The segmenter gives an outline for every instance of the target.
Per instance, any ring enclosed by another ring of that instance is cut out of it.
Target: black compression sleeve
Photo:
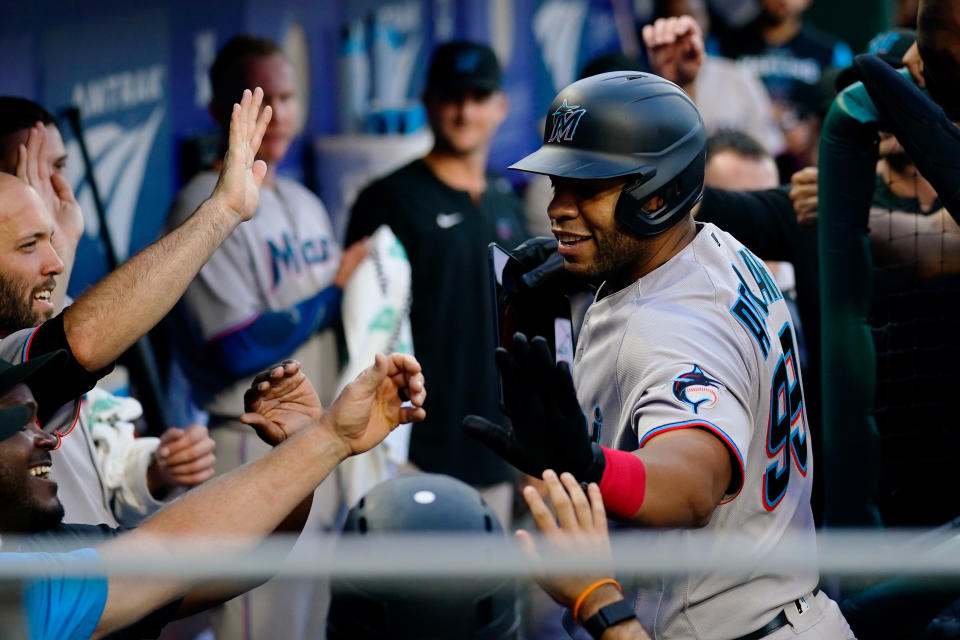
[[[89,372],[78,363],[73,355],[66,337],[62,313],[38,327],[28,342],[24,355],[25,361],[35,356],[63,349],[69,356],[56,384],[39,386],[31,389],[40,408],[39,421],[43,423],[65,404],[75,400],[94,387],[97,381],[112,371],[113,364],[95,372]]]

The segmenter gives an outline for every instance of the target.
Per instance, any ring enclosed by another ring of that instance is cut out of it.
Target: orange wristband
[[[582,606],[587,597],[597,589],[602,586],[609,584],[614,585],[622,594],[622,588],[616,580],[612,578],[605,578],[597,581],[588,586],[577,598],[572,609],[572,614],[573,618],[578,624],[580,623],[579,614]]]

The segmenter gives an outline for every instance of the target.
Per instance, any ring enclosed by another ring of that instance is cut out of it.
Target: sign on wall
[[[69,28],[54,29],[45,34],[43,49],[45,73],[44,103],[56,112],[67,106],[78,107],[83,122],[86,144],[95,168],[94,173],[106,213],[107,226],[116,256],[122,261],[157,237],[172,196],[171,165],[172,144],[169,122],[169,75],[167,49],[166,11],[154,10],[72,24]],[[78,143],[66,122],[63,126],[69,157],[69,178],[85,215],[85,235],[78,250],[78,260],[71,282],[71,292],[78,293],[105,274],[104,230],[97,217],[91,187],[84,170]]]

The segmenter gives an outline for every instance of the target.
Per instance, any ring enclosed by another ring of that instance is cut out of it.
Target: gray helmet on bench
[[[459,579],[375,580],[342,579],[334,581],[327,625],[328,640],[515,640],[519,626],[516,583],[513,579],[464,577]],[[343,539],[362,537],[374,545],[378,536],[386,534],[412,534],[443,535],[460,533],[489,538],[493,542],[503,541],[505,534],[497,517],[474,488],[449,476],[434,474],[416,474],[397,477],[374,487],[349,511],[343,529]],[[487,553],[480,545],[477,554]]]

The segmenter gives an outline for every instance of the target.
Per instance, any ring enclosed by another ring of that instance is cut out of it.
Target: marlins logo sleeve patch
[[[691,407],[694,413],[698,413],[700,408],[709,409],[716,405],[719,398],[718,391],[724,388],[722,383],[706,375],[698,365],[693,365],[692,370],[672,379],[674,397],[682,403]]]

